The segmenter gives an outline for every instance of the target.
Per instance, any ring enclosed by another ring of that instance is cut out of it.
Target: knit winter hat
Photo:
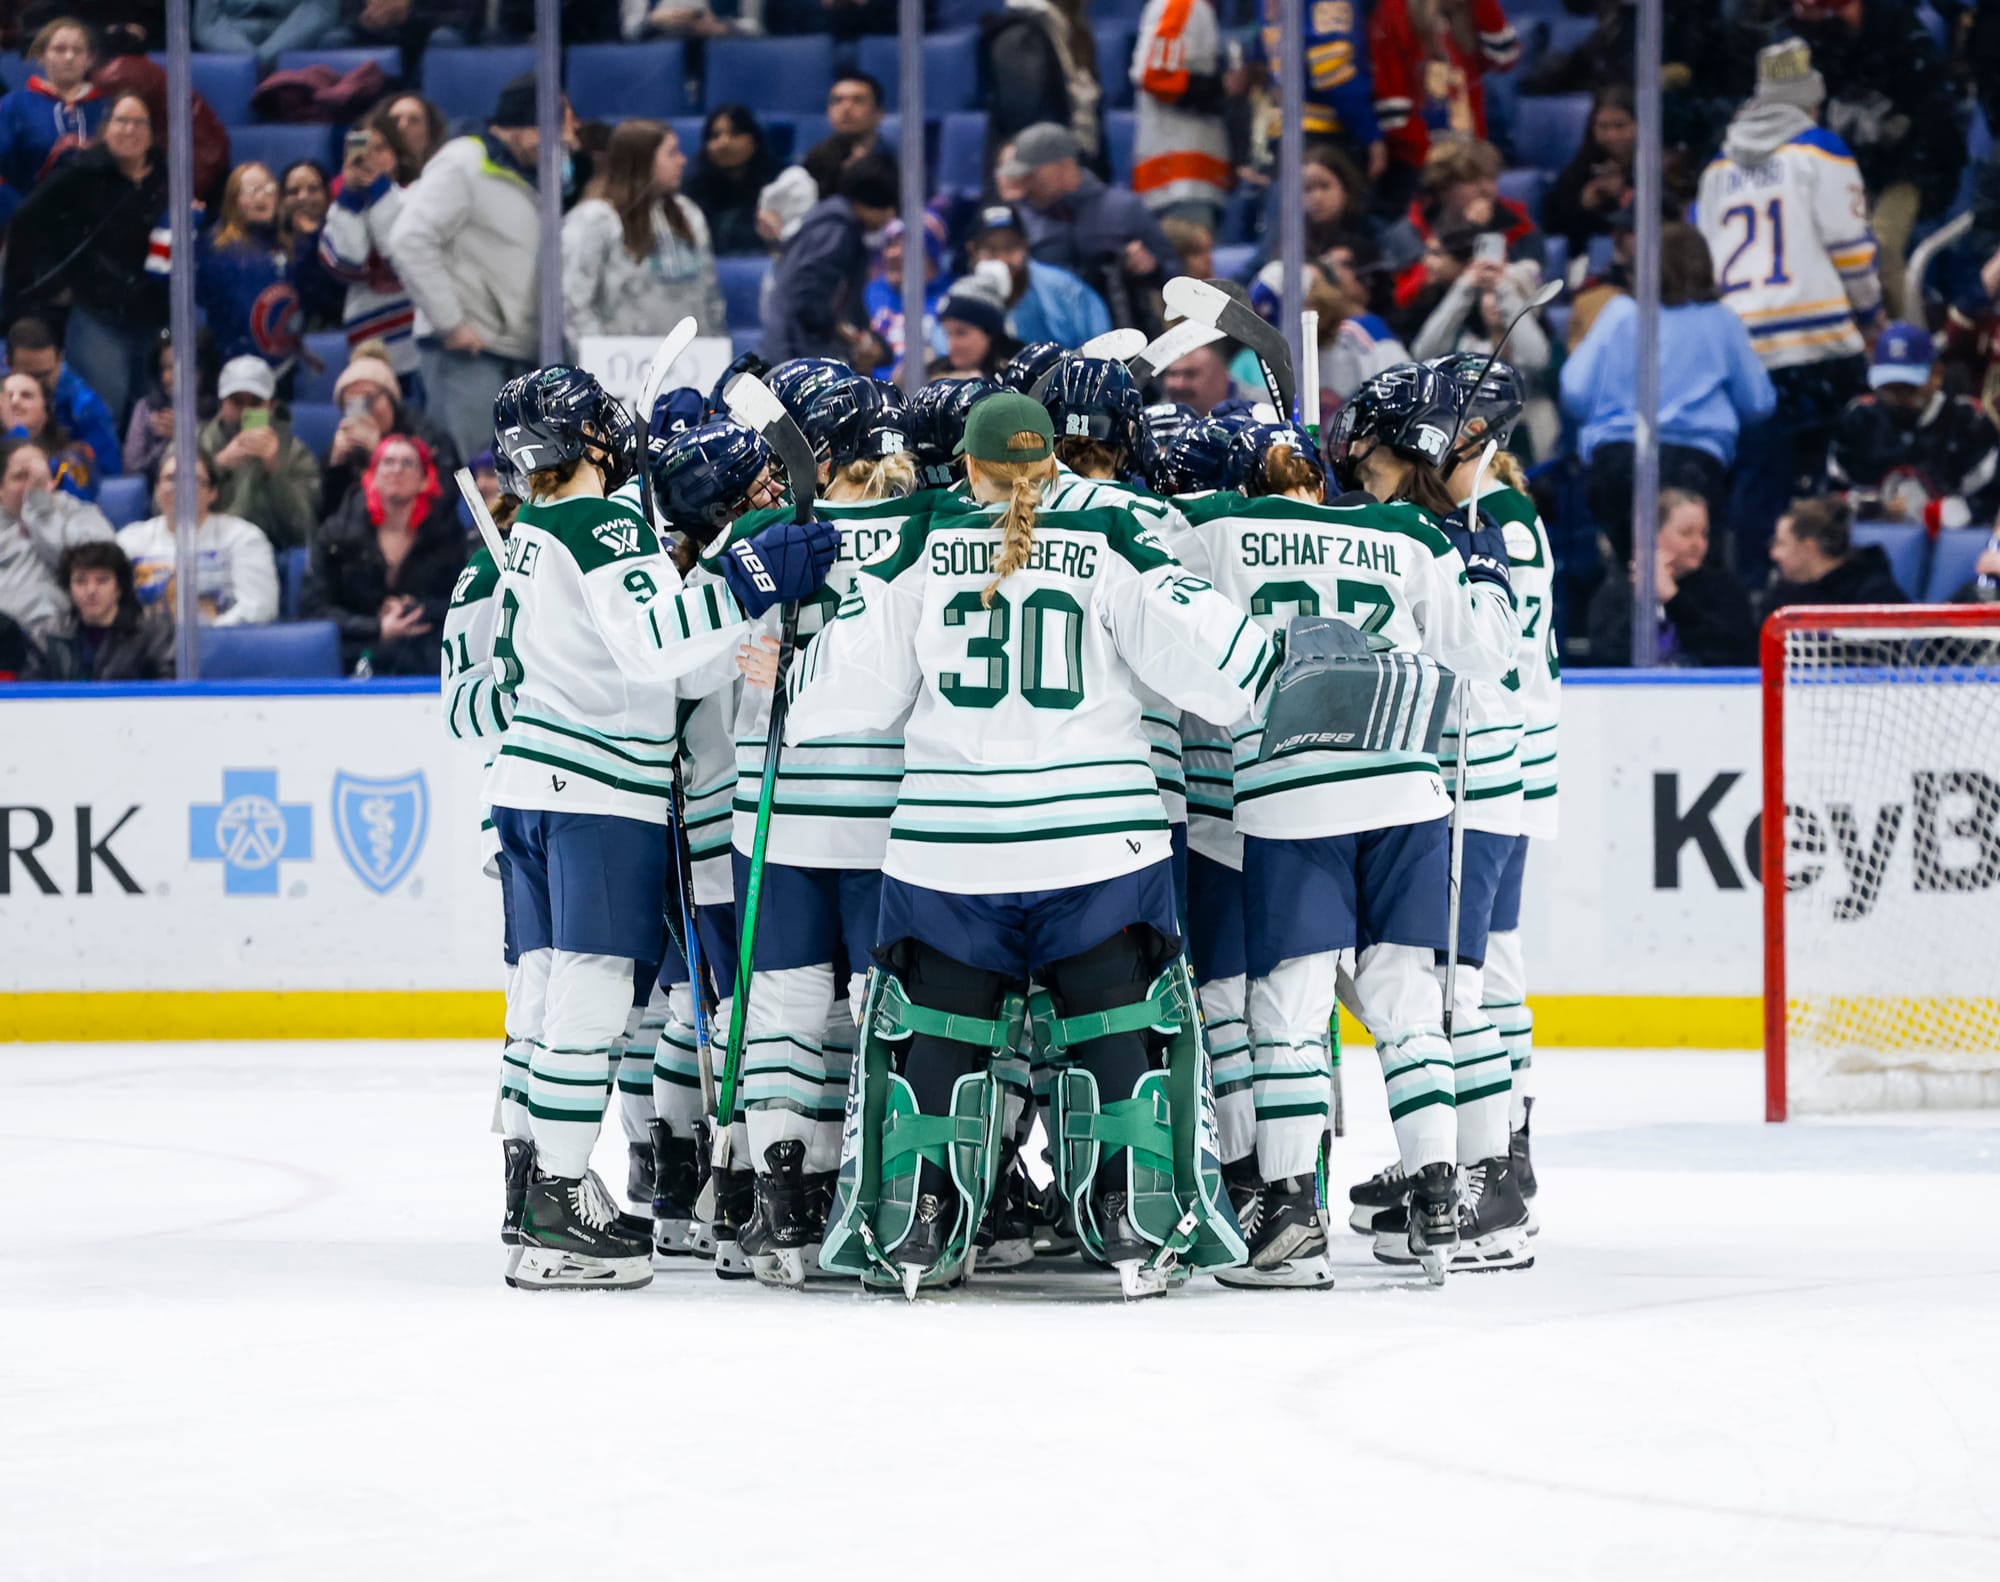
[[[1005,335],[1005,307],[994,299],[983,280],[964,279],[955,284],[937,314],[940,321],[957,320],[975,327],[993,340],[998,340]]]
[[[388,362],[372,358],[358,357],[351,360],[337,378],[334,388],[334,402],[340,404],[347,389],[353,384],[364,382],[378,386],[389,394],[392,400],[400,402],[401,393],[398,377]]]
[[[1759,50],[1756,60],[1756,85],[1754,97],[1757,103],[1788,105],[1808,111],[1816,110],[1826,98],[1825,81],[1812,64],[1810,48],[1803,40],[1792,38]]]

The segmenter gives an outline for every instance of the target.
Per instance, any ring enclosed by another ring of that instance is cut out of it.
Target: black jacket
[[[173,620],[160,604],[144,611],[135,598],[127,598],[110,626],[94,644],[80,627],[46,636],[38,658],[31,657],[24,679],[54,682],[124,682],[172,680],[176,674]]]
[[[1821,121],[1850,146],[1869,193],[1906,180],[1918,186],[1924,216],[1942,215],[1954,200],[1966,154],[1965,138],[1956,117],[1945,107],[1949,74],[1936,45],[1909,0],[1862,0],[1861,25],[1853,32],[1837,16],[1796,22],[1792,28],[1810,47],[1813,65],[1824,78],[1828,97]]]
[[[860,222],[846,197],[824,198],[807,213],[774,265],[769,296],[764,309],[761,355],[772,364],[794,357],[819,356],[845,361],[850,349],[837,332],[839,325],[865,326],[866,317],[861,300],[871,262]]]
[[[1989,521],[2000,508],[2000,434],[1979,404],[1969,398],[1939,393],[1911,425],[1900,422],[1893,410],[1871,393],[1850,401],[1834,422],[1828,460],[1829,477],[1836,486],[1859,497],[1878,497],[1893,473],[1915,473],[1930,497],[1964,496],[1975,521]]]
[[[121,173],[108,151],[98,147],[87,149],[27,195],[9,226],[5,270],[6,318],[49,310],[67,293],[68,299],[119,331],[131,335],[153,334],[165,326],[168,312],[167,276],[145,271],[152,232],[166,214],[168,186],[164,165],[158,165],[136,185]]]
[[[1748,666],[1756,661],[1756,635],[1748,594],[1739,580],[1723,567],[1707,565],[1679,580],[1676,596],[1663,607],[1672,634],[1662,633],[1662,664],[1675,667]],[[1625,575],[1610,574],[1591,599],[1588,615],[1592,665],[1607,668],[1630,667],[1632,587]]]
[[[416,438],[428,446],[437,475],[448,487],[453,474],[464,464],[450,435],[432,418],[399,403],[390,432]],[[366,464],[364,460],[323,464],[321,477],[320,514],[322,519],[333,516],[343,508],[351,496],[357,496]]]
[[[338,510],[323,523],[314,539],[301,597],[301,616],[306,619],[332,619],[340,625],[343,669],[350,671],[365,651],[376,674],[426,674],[438,670],[444,621],[453,586],[468,557],[464,532],[459,528],[450,493],[440,497],[418,528],[413,543],[392,582],[369,515],[363,490],[356,488]],[[380,634],[380,607],[392,593],[419,599],[431,631],[423,635],[384,642]]]
[[[1880,545],[1862,545],[1820,579],[1805,584],[1774,580],[1765,597],[1765,614],[1791,604],[1826,605],[1899,604],[1909,602],[1909,596],[1896,584],[1886,555]]]
[[[753,155],[744,165],[729,171],[708,162],[705,149],[696,154],[682,192],[699,207],[708,223],[712,245],[719,256],[763,254],[768,247],[756,228],[757,202],[763,188],[779,174],[779,163],[767,147],[760,127]]]

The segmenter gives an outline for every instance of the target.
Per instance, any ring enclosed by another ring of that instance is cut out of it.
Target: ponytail
[[[1318,462],[1308,453],[1303,453],[1286,444],[1279,443],[1267,450],[1262,460],[1258,482],[1260,486],[1253,488],[1253,494],[1284,495],[1298,489],[1313,491],[1323,500],[1325,493],[1325,474]]]
[[[881,500],[908,495],[915,490],[917,477],[914,455],[905,452],[883,457],[859,459],[849,462],[839,470],[834,482],[854,492],[854,497],[864,500]]]
[[[1453,514],[1458,507],[1444,476],[1426,462],[1418,461],[1412,463],[1408,474],[1395,496],[1396,500],[1412,503],[1441,520]]]
[[[1056,464],[1053,455],[1035,461],[997,462],[967,458],[985,483],[1010,487],[1011,493],[999,524],[1002,535],[1001,552],[993,564],[994,578],[981,592],[982,608],[989,608],[1001,582],[1026,566],[1034,544],[1034,530],[1039,512],[1042,490],[1054,477]],[[1047,442],[1031,430],[1024,430],[1008,438],[1007,449],[1038,450]]]
[[[1525,470],[1518,457],[1509,451],[1501,450],[1496,453],[1490,465],[1490,471],[1508,487],[1526,495],[1529,491],[1529,481]]]

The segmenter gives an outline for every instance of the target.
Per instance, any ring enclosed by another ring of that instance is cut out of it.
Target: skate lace
[[[1371,1178],[1370,1185],[1377,1188],[1387,1188],[1407,1179],[1403,1164],[1398,1160],[1379,1171]]]
[[[572,1208],[579,1218],[593,1229],[601,1231],[609,1228],[616,1221],[616,1210],[604,1186],[593,1172],[579,1180],[572,1189]]]

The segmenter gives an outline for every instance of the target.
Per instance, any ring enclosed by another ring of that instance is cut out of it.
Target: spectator
[[[65,351],[78,379],[95,390],[115,417],[146,386],[152,345],[168,319],[165,259],[150,260],[154,232],[163,220],[168,184],[163,162],[156,158],[152,117],[139,97],[121,94],[114,102],[96,143],[41,186],[22,204],[8,238],[5,271],[8,310],[17,316],[69,296]]]
[[[566,333],[573,347],[585,336],[662,335],[684,316],[694,316],[701,335],[726,336],[727,319],[706,224],[699,209],[680,192],[686,161],[674,132],[662,122],[630,118],[614,129],[604,166],[604,195],[579,202],[563,222],[562,249]]]
[[[400,138],[400,151],[407,161],[407,175],[399,176],[400,183],[406,186],[422,172],[448,138],[447,122],[439,107],[415,93],[403,93],[389,100],[383,110]]]
[[[122,54],[114,51],[96,68],[92,78],[100,94],[114,109],[118,99],[128,95],[138,98],[147,108],[152,134],[152,146],[163,157],[168,123],[168,77],[165,67],[144,54]],[[199,92],[192,95],[193,127],[193,187],[197,201],[215,207],[231,167],[228,129]],[[132,40],[129,32],[119,42],[118,48],[130,47]]]
[[[1377,116],[1369,61],[1365,8],[1353,5],[1305,6],[1305,56],[1307,71],[1303,91],[1302,132],[1311,140],[1342,143],[1365,159],[1370,178],[1380,180],[1388,170],[1388,151]],[[1264,0],[1261,36],[1265,68],[1274,88],[1282,74],[1280,10],[1277,0]],[[1272,136],[1281,128],[1281,117],[1272,118]]]
[[[1709,506],[1703,498],[1679,489],[1665,488],[1659,493],[1655,575],[1658,664],[1673,667],[1747,666],[1756,661],[1756,633],[1747,592],[1735,575],[1709,557]],[[1588,619],[1591,664],[1621,669],[1631,665],[1633,578],[1628,548],[1625,577],[1607,576],[1591,598]]]
[[[1700,178],[1699,222],[1715,261],[1724,300],[1741,317],[1778,393],[1778,419],[1750,450],[1751,462],[1739,477],[1732,515],[1738,538],[1760,559],[1765,535],[1787,499],[1819,492],[1831,426],[1839,411],[1866,385],[1863,326],[1877,319],[1881,293],[1861,176],[1844,142],[1815,123],[1825,88],[1804,46],[1795,39],[1758,53],[1756,93],[1729,124],[1720,153]]]
[[[51,463],[55,488],[82,500],[94,501],[99,493],[103,475],[88,445],[68,433],[51,415],[49,402],[40,382],[30,374],[15,372],[0,379],[0,427],[10,439],[32,439]]]
[[[851,159],[878,153],[894,156],[895,151],[885,146],[881,139],[884,110],[884,91],[881,83],[869,73],[853,69],[836,71],[827,95],[826,112],[831,136],[847,139]]]
[[[1571,289],[1569,323],[1565,333],[1567,349],[1572,352],[1582,343],[1603,307],[1617,296],[1631,294],[1634,282],[1633,273],[1636,257],[1635,217],[1629,205],[1611,217],[1611,257],[1603,273],[1591,272]]]
[[[488,509],[497,519],[500,515],[506,491],[499,477],[493,450],[487,449],[476,454],[466,465],[472,473],[475,486]]]
[[[225,359],[255,354],[275,366],[290,363],[299,353],[302,309],[298,285],[298,252],[282,233],[278,224],[279,186],[267,167],[254,161],[235,167],[226,184],[220,220],[197,242],[197,294],[208,324]]]
[[[781,171],[758,195],[756,225],[759,234],[774,254],[791,240],[821,197],[819,185],[803,166],[790,166]],[[767,301],[771,282],[767,274],[763,283],[764,297]]]
[[[384,342],[392,368],[406,385],[417,380],[418,354],[413,332],[415,311],[389,257],[388,244],[408,183],[415,179],[416,168],[392,114],[386,106],[370,113],[359,134],[349,133],[336,203],[329,210],[319,238],[318,261],[327,274],[347,284],[341,319],[351,355],[358,344],[373,339]]]
[[[335,383],[335,400],[343,412],[323,468],[319,512],[322,519],[337,514],[362,483],[365,467],[383,438],[395,434],[421,439],[441,477],[452,476],[461,462],[454,442],[436,420],[406,404],[399,380],[381,353],[380,343],[362,343]],[[478,448],[490,448],[490,433]]]
[[[1366,311],[1366,297],[1337,284],[1323,266],[1308,259],[1305,266],[1306,307],[1319,314],[1320,376],[1323,411],[1330,412],[1376,374],[1411,360],[1411,356],[1386,323]],[[1264,266],[1250,288],[1251,304],[1268,323],[1281,324],[1286,317],[1281,306],[1283,264],[1275,261]],[[1255,354],[1245,348],[1231,363],[1231,378],[1237,387],[1262,390],[1262,377]]]
[[[1793,21],[1827,87],[1826,124],[1852,153],[1873,202],[1869,226],[1880,249],[1881,290],[1889,313],[1918,317],[1922,306],[1905,301],[1902,261],[1917,221],[1943,219],[1955,200],[1966,155],[1963,127],[1950,102],[1947,67],[1911,0],[1792,0]]]
[[[1593,237],[1611,233],[1616,215],[1630,205],[1637,129],[1632,89],[1624,83],[1611,83],[1598,89],[1585,135],[1576,153],[1556,178],[1543,203],[1543,221],[1548,231],[1566,238],[1573,256],[1585,253]]]
[[[795,356],[825,356],[868,368],[886,360],[885,351],[867,329],[863,300],[869,265],[865,234],[882,229],[893,219],[899,191],[896,167],[883,155],[870,155],[845,169],[839,194],[816,203],[776,260],[764,309],[762,355],[772,364]]]
[[[1661,227],[1661,276],[1659,469],[1661,483],[1721,507],[1741,431],[1771,413],[1777,397],[1735,313],[1719,302],[1708,248],[1694,228],[1675,222]],[[1599,527],[1611,536],[1622,560],[1630,541],[1637,309],[1631,297],[1618,297],[1602,308],[1591,331],[1561,368],[1561,392],[1565,413],[1580,426],[1578,450],[1585,464],[1588,504]]]
[[[326,174],[313,161],[301,160],[286,167],[280,179],[280,201],[279,222],[282,233],[295,241],[307,237],[316,238],[325,221],[331,205],[331,197]]]
[[[1423,171],[1423,192],[1413,200],[1397,235],[1406,243],[1413,239],[1421,256],[1397,279],[1395,306],[1413,332],[1442,292],[1427,244],[1449,231],[1475,239],[1486,232],[1502,236],[1506,257],[1524,292],[1532,292],[1540,281],[1547,246],[1533,220],[1521,206],[1499,195],[1500,154],[1490,143],[1458,141],[1437,147]]]
[[[2000,433],[1977,402],[1965,396],[1947,395],[1931,337],[1915,324],[1890,324],[1877,339],[1868,378],[1872,393],[1851,400],[1834,425],[1828,460],[1829,479],[1866,518],[1922,522],[1934,531],[1991,520],[2000,506]]]
[[[258,526],[240,517],[216,512],[217,492],[213,467],[206,455],[196,455],[196,545],[198,560],[198,605],[203,625],[230,626],[268,623],[278,616],[278,578],[271,542]],[[171,448],[163,454],[154,481],[153,497],[158,515],[124,527],[116,535],[118,545],[130,559],[140,603],[174,605],[173,585],[178,545],[174,514],[177,467]]]
[[[1140,19],[1130,77],[1137,90],[1133,190],[1157,213],[1215,229],[1234,182],[1228,131],[1221,112],[1225,93],[1225,67],[1219,23],[1211,0],[1150,0]],[[1240,92],[1242,72],[1236,72]]]
[[[13,324],[6,336],[8,371],[33,377],[40,385],[54,422],[89,451],[93,470],[102,477],[117,473],[122,457],[112,416],[102,400],[65,361],[46,325],[36,318],[21,318]]]
[[[843,41],[855,39],[867,34],[892,34],[897,31],[899,14],[898,0],[819,0],[830,32],[835,40]]]
[[[148,475],[172,438],[174,422],[173,401],[173,364],[170,339],[163,335],[155,341],[154,384],[134,405],[123,448],[123,472],[133,475]]]
[[[538,235],[540,220],[536,183],[540,145],[533,75],[522,75],[503,87],[483,136],[454,139],[438,153],[406,193],[392,234],[390,253],[412,300],[430,327],[419,347],[427,402],[462,455],[479,448],[490,439],[492,401],[503,383],[534,368],[538,355]]]
[[[1376,230],[1369,216],[1369,190],[1357,167],[1339,147],[1321,140],[1307,144],[1301,167],[1300,206],[1306,220],[1305,249],[1308,256],[1319,256],[1336,247],[1374,251]],[[1275,224],[1267,226],[1267,234],[1276,230]]]
[[[1009,286],[1006,298],[1011,336],[1023,345],[1047,342],[1073,348],[1112,328],[1111,315],[1102,298],[1073,273],[1031,257],[1027,227],[1017,209],[996,204],[980,211],[966,244],[967,256],[974,265],[997,264],[1008,270]]]
[[[899,218],[885,227],[878,265],[865,290],[863,299],[871,330],[889,352],[889,363],[876,370],[878,377],[893,378],[904,356],[905,314],[902,295],[905,231]],[[927,211],[924,216],[924,270],[926,285],[920,339],[925,362],[944,352],[945,340],[936,313],[948,293],[951,282],[944,277],[946,230],[941,216]]]
[[[958,281],[938,312],[947,343],[946,354],[932,362],[927,377],[993,377],[1019,347],[1007,336],[1005,309],[991,280],[976,276]]]
[[[46,451],[32,439],[8,439],[0,443],[0,614],[13,618],[37,643],[62,624],[68,612],[64,587],[54,574],[62,553],[73,544],[113,538],[111,526],[95,506],[55,489]]]
[[[704,214],[715,251],[720,255],[756,254],[766,250],[756,224],[759,193],[778,173],[778,163],[770,151],[763,130],[750,110],[737,104],[712,110],[703,125],[703,145],[684,189]]]
[[[1234,398],[1236,393],[1231,371],[1233,342],[1219,341],[1198,348],[1161,371],[1161,381],[1164,399],[1190,406],[1198,415],[1207,416],[1217,406]]]
[[[393,433],[381,441],[370,458],[361,484],[317,530],[301,598],[301,613],[305,619],[333,619],[340,626],[343,668],[351,673],[364,658],[375,675],[430,674],[439,666],[442,626],[451,591],[467,557],[464,534],[446,497],[427,446],[413,437]]]
[[[89,80],[96,49],[88,26],[73,17],[58,17],[41,27],[29,45],[26,56],[40,68],[22,86],[0,97],[0,229],[5,227],[29,192],[97,137],[111,102]]]
[[[1142,327],[1153,315],[1141,299],[1180,271],[1180,263],[1150,210],[1128,189],[1110,187],[1080,166],[1078,141],[1062,126],[1044,124],[1028,128],[1015,139],[1013,159],[1006,173],[1025,182],[1021,210],[1030,251],[1037,260],[1063,268],[1100,291],[1111,310],[1114,324]]]
[[[414,78],[422,52],[428,47],[463,47],[472,41],[475,21],[485,10],[473,0],[341,0],[341,24],[324,39],[323,48],[396,47],[404,52],[405,68]]]
[[[1368,52],[1375,90],[1374,110],[1387,145],[1391,166],[1401,166],[1403,183],[1426,168],[1434,143],[1455,139],[1485,140],[1487,133],[1483,80],[1486,73],[1509,71],[1519,59],[1520,43],[1498,0],[1379,0],[1370,19]]]
[[[729,21],[717,16],[711,8],[709,0],[660,0],[626,8],[624,34],[628,41],[660,36],[704,39],[729,36],[734,30]]]
[[[219,407],[213,419],[199,432],[198,445],[209,461],[222,513],[254,523],[279,548],[308,543],[315,524],[315,507],[320,496],[319,465],[309,448],[292,433],[289,419],[272,407],[276,380],[268,364],[249,355],[225,363],[218,383]]]
[[[0,683],[29,679],[31,668],[40,666],[41,651],[29,638],[24,628],[10,616],[0,613]]]
[[[1168,213],[1161,218],[1161,231],[1181,261],[1182,272],[1197,278],[1208,278],[1214,274],[1214,232],[1206,225]]]
[[[195,50],[214,53],[256,53],[259,75],[272,71],[281,52],[321,47],[340,20],[339,0],[194,0],[192,30]]]
[[[1490,351],[1530,301],[1518,272],[1499,261],[1476,258],[1460,267],[1454,259],[1443,260],[1441,266],[1448,283],[1418,331],[1411,349],[1417,359],[1426,360],[1459,350]],[[1520,318],[1508,343],[1508,360],[1531,380],[1549,365],[1549,345],[1538,319],[1531,311]]]
[[[979,51],[981,100],[988,110],[988,170],[996,169],[998,148],[1033,127],[1051,124],[1067,129],[1074,140],[1075,156],[1086,160],[1097,175],[1107,175],[1100,118],[1101,90],[1093,35],[1085,21],[1086,0],[1008,0],[1003,9],[980,17]]]
[[[1768,556],[1777,573],[1765,599],[1764,614],[1790,604],[1834,605],[1897,604],[1908,602],[1908,596],[1897,584],[1884,550],[1878,545],[1853,546],[1851,535],[1852,510],[1839,499],[1815,498],[1795,501],[1776,525]]]
[[[125,682],[171,680],[175,675],[174,628],[171,607],[161,602],[144,609],[135,593],[133,565],[116,542],[92,540],[73,544],[62,552],[56,567],[56,579],[66,595],[67,619],[43,638],[40,654],[27,673],[27,679],[49,682]]]

